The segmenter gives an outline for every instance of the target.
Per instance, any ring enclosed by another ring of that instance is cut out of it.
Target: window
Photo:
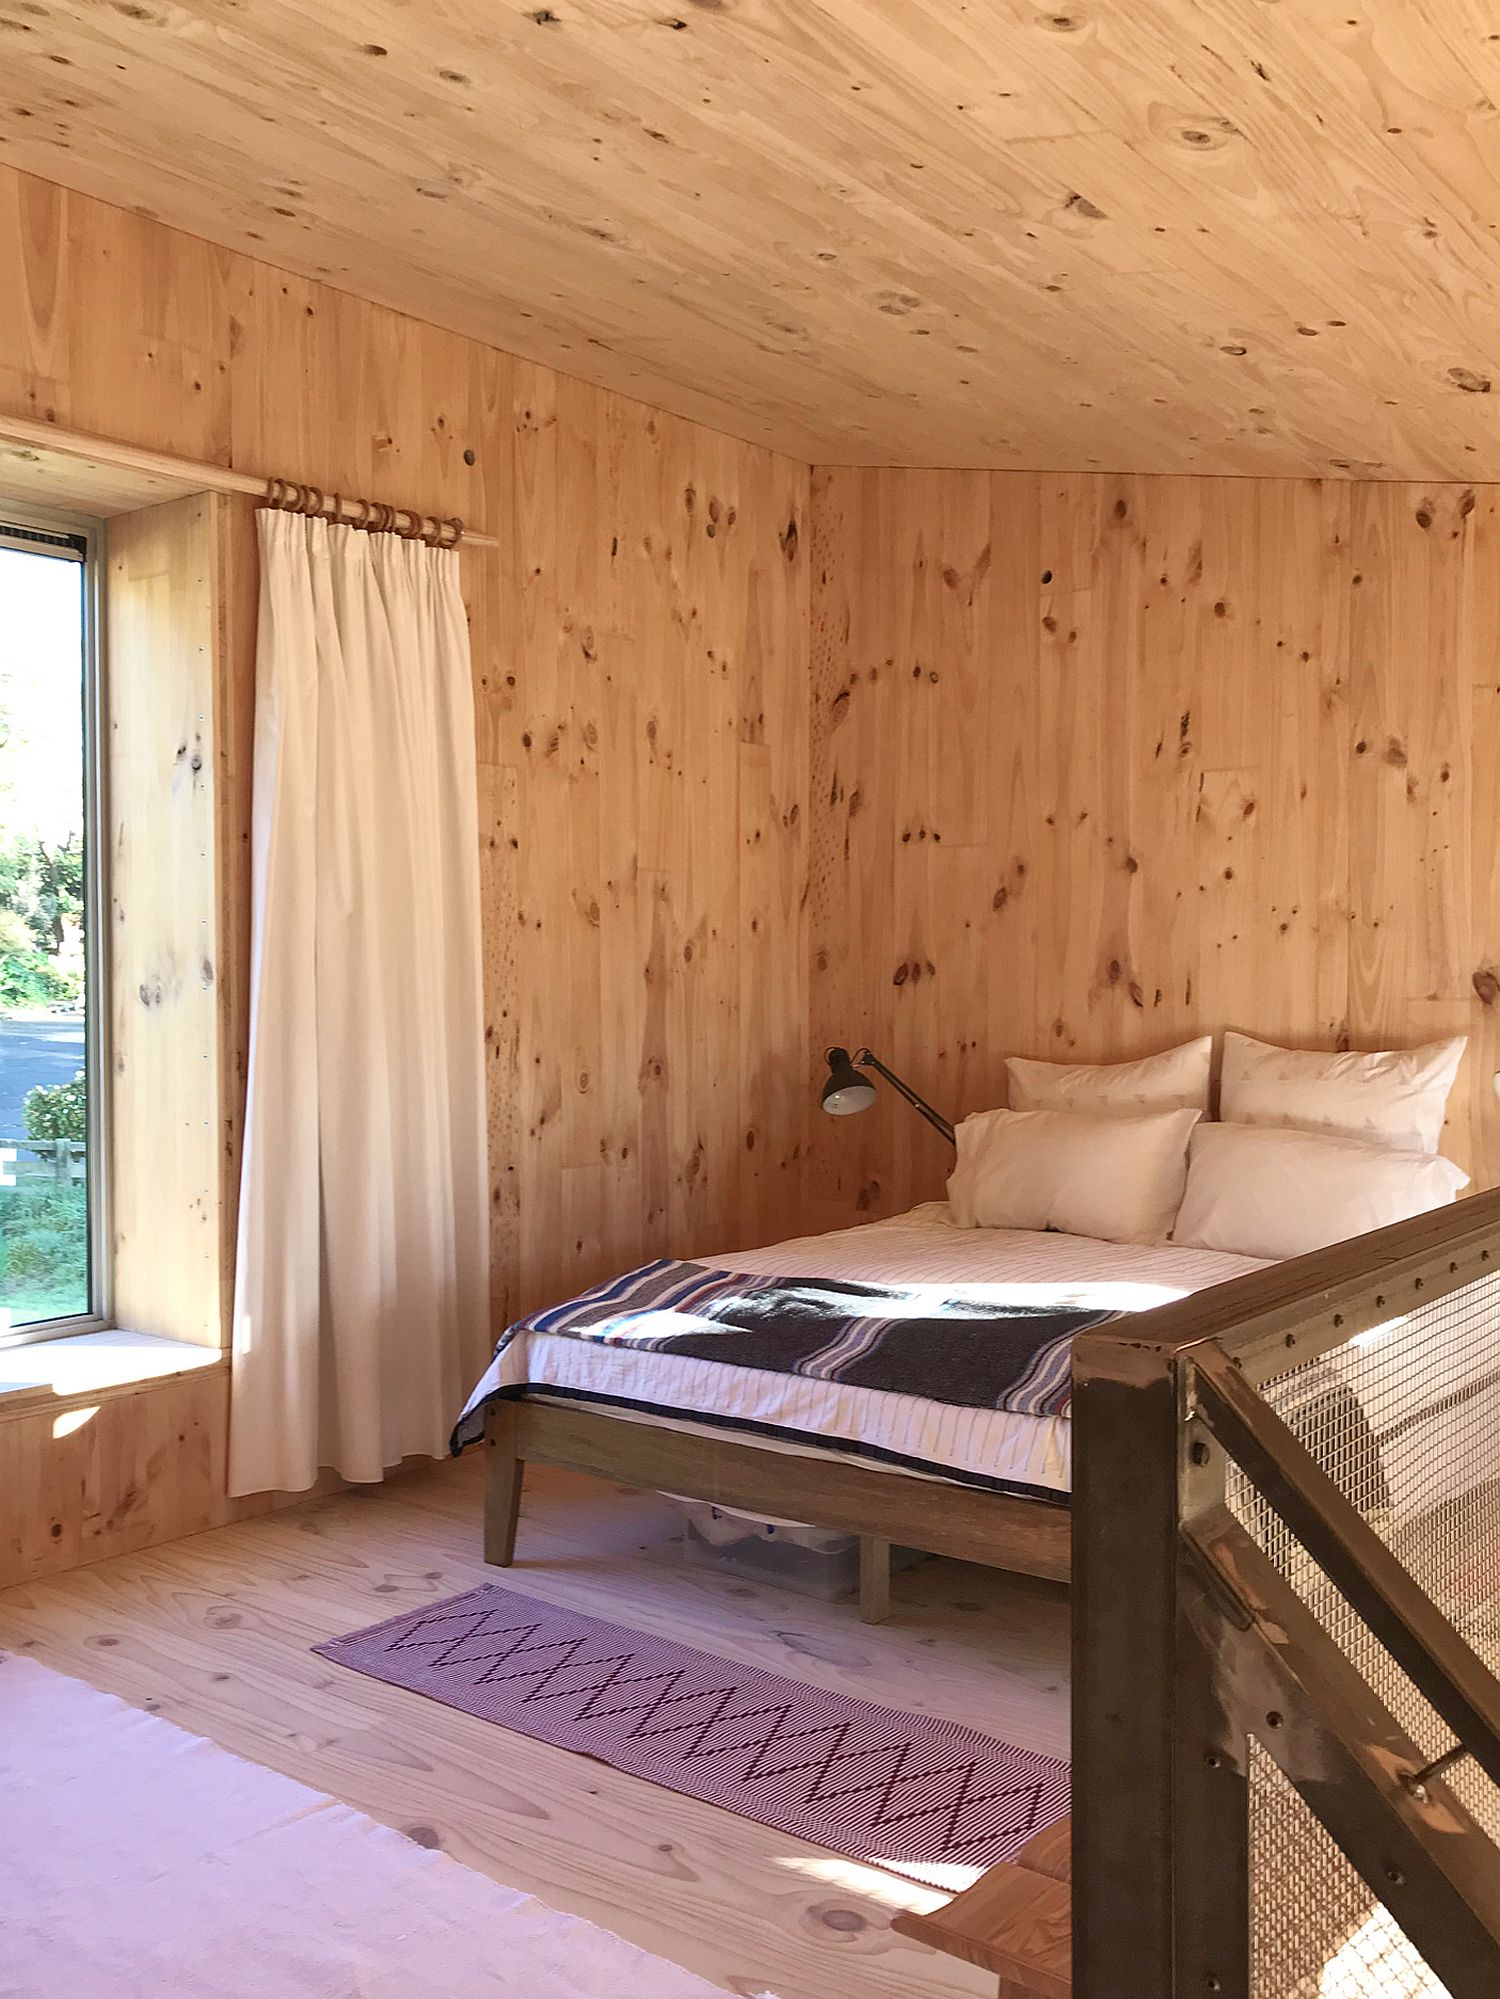
[[[96,573],[90,524],[32,513],[0,502],[0,1344],[93,1329],[106,1321],[105,1155],[100,1052],[104,1007],[97,760]]]

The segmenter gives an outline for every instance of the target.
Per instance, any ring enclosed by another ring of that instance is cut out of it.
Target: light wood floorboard
[[[22,1651],[323,1790],[499,1879],[588,1918],[742,1995],[769,1989],[784,1999],[950,1999],[993,1992],[987,1975],[891,1934],[888,1919],[901,1908],[931,1908],[944,1898],[871,1868],[335,1666],[313,1655],[312,1643],[489,1579],[834,1689],[958,1718],[1035,1749],[1066,1754],[1067,1595],[1060,1587],[939,1560],[896,1578],[890,1623],[861,1626],[852,1600],[830,1606],[686,1566],[666,1502],[565,1473],[538,1472],[528,1479],[516,1568],[502,1577],[481,1562],[481,1461],[410,1472],[383,1488],[350,1492],[0,1593],[0,1646]]]

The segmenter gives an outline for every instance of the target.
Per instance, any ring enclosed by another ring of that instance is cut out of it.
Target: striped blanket
[[[927,1287],[880,1286],[825,1277],[798,1278],[725,1272],[690,1262],[659,1260],[515,1323],[500,1340],[496,1358],[524,1334],[542,1333],[643,1350],[664,1351],[750,1368],[917,1396],[962,1407],[1002,1409],[1035,1417],[1067,1414],[1071,1399],[1071,1344],[1075,1334],[1119,1316],[1116,1312],[946,1298]],[[483,1410],[472,1400],[452,1438],[455,1451],[482,1434]]]

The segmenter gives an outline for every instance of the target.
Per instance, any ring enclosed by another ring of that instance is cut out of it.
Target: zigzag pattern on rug
[[[945,1719],[895,1710],[718,1658],[489,1585],[316,1648],[340,1663],[850,1855],[949,1886],[956,1870],[990,1867],[1065,1813],[1069,1799],[1068,1767]]]

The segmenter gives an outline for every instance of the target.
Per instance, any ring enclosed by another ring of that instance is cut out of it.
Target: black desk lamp
[[[841,1047],[830,1047],[826,1052],[830,1072],[822,1090],[822,1107],[825,1112],[838,1116],[854,1115],[870,1107],[876,1100],[875,1085],[860,1070],[873,1070],[922,1115],[952,1145],[956,1145],[954,1127],[866,1047],[851,1058],[849,1051]]]

